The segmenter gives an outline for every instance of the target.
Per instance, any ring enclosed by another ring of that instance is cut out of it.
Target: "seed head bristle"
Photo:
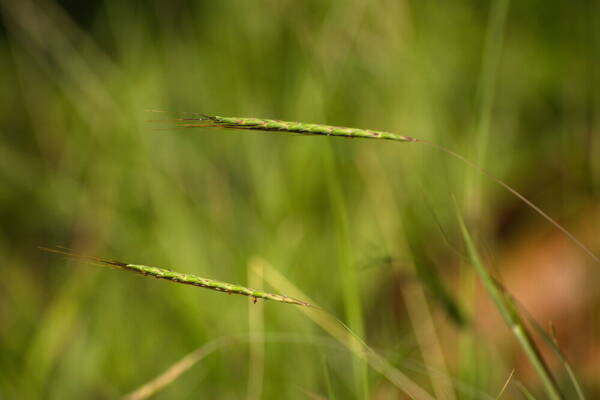
[[[119,261],[107,259],[86,255],[81,254],[71,249],[65,247],[59,246],[56,248],[49,248],[41,246],[38,246],[38,249],[43,251],[52,253],[62,255],[68,258],[89,262],[96,265],[109,266],[115,268],[123,268],[127,267],[127,264]]]

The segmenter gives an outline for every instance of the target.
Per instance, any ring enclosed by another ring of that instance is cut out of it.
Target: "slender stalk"
[[[248,328],[249,334],[257,340],[249,341],[249,353],[248,374],[247,397],[248,400],[262,399],[265,365],[265,333],[264,308],[263,304],[255,304],[255,305],[248,303]],[[261,289],[263,288],[262,272],[264,261],[259,258],[255,257],[250,260],[247,267],[248,279],[248,283],[252,286]]]
[[[336,234],[338,262],[346,316],[350,328],[360,337],[364,337],[364,325],[360,291],[361,293],[360,280],[356,268],[353,268],[352,255],[352,243],[349,236],[349,221],[345,199],[337,177],[337,173],[334,150],[331,146],[327,146],[327,154],[325,165],[328,177],[329,196],[331,205],[332,219]],[[353,358],[353,366],[354,378],[357,391],[361,399],[369,399],[368,371],[363,360]]]
[[[225,346],[236,342],[233,338],[227,337],[223,337],[214,340],[200,347],[171,366],[168,369],[158,376],[127,395],[123,396],[122,400],[144,400],[154,395],[172,383],[191,368],[197,363],[208,355]]]
[[[314,336],[287,334],[272,334],[266,337],[258,337],[255,335],[231,335],[219,337],[201,346],[189,353],[166,369],[164,372],[153,378],[128,394],[122,397],[122,400],[144,400],[153,396],[167,387],[171,385],[185,373],[209,355],[228,346],[257,342],[263,344],[268,343],[276,343],[299,344],[314,346],[318,348],[333,348],[340,351],[342,348],[333,344],[332,341],[328,340],[321,336]]]
[[[548,345],[555,355],[563,365],[576,392],[579,400],[585,400],[586,397],[576,375],[562,350],[561,350],[552,325],[550,325],[550,332],[548,333],[544,330],[531,314],[529,314],[525,308],[513,297],[509,296],[510,300],[516,309],[520,310],[521,314],[525,315],[526,319],[536,332],[544,341]]]
[[[329,367],[327,359],[325,356],[322,357],[323,373],[325,377],[325,381],[327,390],[327,395],[329,400],[337,400],[331,377],[330,367]]]
[[[505,29],[509,8],[510,0],[497,0],[492,2],[490,12],[482,58],[482,69],[479,80],[477,97],[478,103],[476,113],[477,117],[476,126],[476,138],[475,136],[477,154],[475,162],[479,165],[484,165],[486,159],[490,137],[490,130],[496,85],[495,84],[500,64],[504,39]],[[477,181],[473,188],[472,199],[478,210],[481,203],[481,184]],[[469,178],[473,182],[473,176]]]
[[[510,328],[517,339],[540,378],[550,399],[555,400],[562,400],[563,397],[553,376],[531,336],[520,315],[516,307],[500,284],[498,284],[490,274],[482,262],[474,243],[462,217],[458,214],[459,225],[471,260],[486,290],[494,302],[508,327]]]
[[[177,283],[190,285],[223,292],[230,294],[236,294],[248,296],[255,300],[259,298],[266,300],[270,300],[279,302],[304,306],[311,306],[307,303],[290,297],[265,292],[248,288],[243,286],[200,277],[192,274],[181,273],[164,268],[133,264],[79,254],[67,249],[56,249],[39,247],[40,250],[58,254],[99,265],[132,272],[151,277],[168,280]]]
[[[486,165],[491,130],[492,114],[495,96],[497,77],[500,65],[504,39],[504,35],[510,0],[495,0],[490,2],[490,8],[482,56],[476,100],[474,131],[475,135],[471,140],[475,145],[475,164],[482,166]],[[483,177],[476,169],[470,168],[465,175],[464,213],[471,219],[484,221],[482,217],[482,206],[485,202],[482,183]],[[476,339],[473,331],[463,330],[460,334],[460,341],[462,373],[465,379],[477,385],[482,377],[483,368],[478,368]],[[475,304],[475,284],[476,276],[472,268],[461,265],[460,271],[461,299],[471,313]]]
[[[515,369],[513,369],[509,375],[507,379],[501,389],[499,393],[496,397],[495,400],[499,400],[502,396],[508,387],[515,372]]]

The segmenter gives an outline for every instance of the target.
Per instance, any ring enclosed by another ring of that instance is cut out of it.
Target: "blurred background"
[[[600,59],[599,2],[521,1],[280,1],[103,1],[1,0],[0,5],[0,229],[0,398],[113,398],[132,392],[202,345],[228,336],[262,338],[220,347],[154,397],[161,399],[190,398],[407,398],[403,392],[353,358],[350,352],[293,306],[270,302],[253,305],[248,299],[99,268],[38,251],[37,246],[66,246],[87,254],[156,266],[280,292],[260,280],[251,265],[270,265],[320,305],[346,323],[388,361],[437,398],[495,399],[514,369],[504,397],[515,398],[519,381],[540,399],[545,397],[540,381],[480,285],[465,255],[455,209],[461,209],[489,269],[545,329],[551,321],[561,346],[590,398],[600,395],[599,265],[554,227],[497,184],[447,154],[425,144],[328,138],[203,129],[172,130],[148,109],[292,120],[385,130],[429,140],[457,151],[513,186],[600,254]],[[568,398],[575,396],[563,367],[550,352],[543,353]]]

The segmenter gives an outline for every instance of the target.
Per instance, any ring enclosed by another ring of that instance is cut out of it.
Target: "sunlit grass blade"
[[[489,273],[483,263],[462,217],[457,208],[457,213],[460,227],[467,249],[471,262],[475,268],[483,284],[485,289],[492,299],[505,322],[516,337],[541,380],[546,391],[550,399],[555,400],[561,400],[563,397],[550,370],[546,364],[531,336],[518,311],[503,288],[495,280]]]
[[[513,369],[510,373],[504,384],[501,389],[499,393],[496,397],[495,400],[499,400],[501,398],[508,387],[515,372],[515,369]]]
[[[147,276],[171,281],[177,283],[195,286],[231,294],[237,294],[252,297],[254,300],[259,299],[270,300],[278,302],[306,306],[310,306],[310,304],[284,295],[274,294],[252,289],[242,286],[200,277],[192,274],[181,273],[164,268],[127,263],[118,261],[90,256],[80,254],[68,249],[58,248],[58,249],[39,247],[40,250],[62,255],[79,260],[103,266],[107,266],[112,268],[136,273]]]
[[[128,394],[123,396],[122,400],[144,400],[154,395],[172,383],[191,368],[197,363],[208,355],[225,346],[230,344],[235,343],[234,339],[229,337],[222,337],[214,340],[202,346],[175,363],[160,375]]]
[[[333,339],[315,335],[310,336],[290,333],[274,333],[269,335],[229,335],[216,338],[202,345],[186,355],[174,363],[161,373],[122,397],[123,400],[144,400],[153,396],[167,387],[175,383],[182,375],[186,373],[201,361],[211,354],[229,346],[257,343],[279,343],[308,345],[326,349],[344,350],[344,348],[334,343]],[[330,399],[334,400],[331,396]]]

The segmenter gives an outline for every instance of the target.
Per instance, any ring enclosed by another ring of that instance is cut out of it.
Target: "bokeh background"
[[[471,271],[457,227],[457,206],[466,219],[489,268],[545,328],[552,321],[560,344],[591,399],[600,394],[599,265],[517,198],[457,160],[427,145],[202,129],[173,130],[149,109],[285,119],[387,130],[436,142],[463,154],[526,195],[599,255],[600,251],[600,61],[599,2],[521,1],[280,1],[101,1],[1,0],[0,5],[0,379],[0,398],[115,398],[136,389],[197,348],[221,337],[260,335],[264,340],[222,346],[158,394],[155,398],[404,398],[404,394],[373,370],[361,374],[350,353],[294,306],[269,302],[252,305],[248,299],[90,266],[38,251],[37,246],[64,245],[84,253],[179,270],[229,282],[263,285],[250,266],[267,262],[328,311],[349,324],[368,344],[432,394],[440,377],[451,383],[438,398],[494,399],[514,369],[505,398],[518,397],[517,380],[539,398],[545,397],[541,384]],[[574,396],[566,374],[549,352],[544,354],[568,397]]]

